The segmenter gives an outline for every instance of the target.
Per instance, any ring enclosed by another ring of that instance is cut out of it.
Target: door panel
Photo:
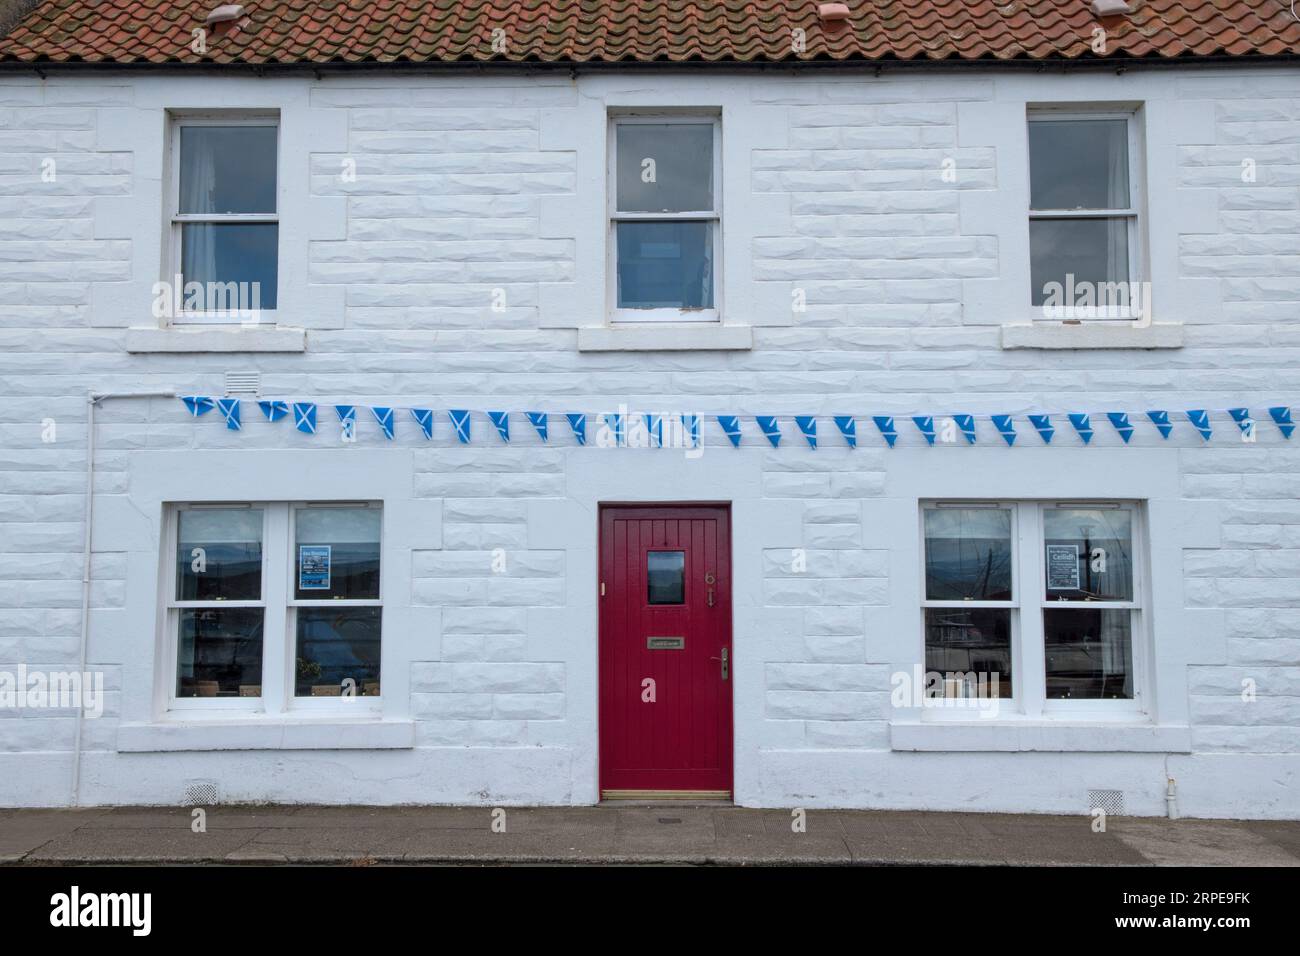
[[[608,506],[601,509],[600,684],[600,771],[602,791],[689,791],[730,792],[732,784],[731,587],[728,508],[711,506]]]

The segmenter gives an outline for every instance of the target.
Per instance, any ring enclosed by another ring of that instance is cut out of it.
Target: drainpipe
[[[90,393],[87,397],[86,480],[85,490],[80,633],[78,675],[86,672],[88,640],[89,609],[91,581],[92,534],[94,497],[95,409],[97,404],[110,399],[135,398],[176,397],[175,390],[157,390],[159,391]],[[81,747],[84,713],[84,702],[76,710],[70,805],[80,806],[80,779]]]
[[[1179,813],[1177,805],[1176,790],[1176,785],[1173,777],[1167,778],[1166,802],[1168,819],[1173,820],[1179,819]]]

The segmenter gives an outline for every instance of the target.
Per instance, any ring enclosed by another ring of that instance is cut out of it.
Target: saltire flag
[[[816,449],[817,445],[817,426],[815,416],[795,416],[795,420],[798,427],[808,442],[811,448]]]
[[[957,425],[969,444],[976,444],[976,434],[973,414],[962,414],[952,416]]]
[[[315,434],[317,425],[317,407],[315,403],[296,402],[292,404],[295,421],[295,427],[298,431],[309,434]]]
[[[1051,423],[1050,416],[1046,414],[1029,414],[1028,417],[1032,425],[1039,434],[1045,444],[1050,444],[1054,435],[1055,429]]]
[[[371,411],[387,439],[391,441],[394,437],[394,412],[392,407],[371,407]]]
[[[934,445],[936,437],[934,422],[932,416],[913,416],[913,422],[926,439],[929,445]]]
[[[876,426],[886,441],[889,447],[894,447],[898,437],[895,420],[892,416],[873,416],[873,420]]]
[[[663,442],[662,421],[662,415],[650,413],[645,413],[643,417],[648,434],[649,434],[652,447],[662,447]]]
[[[615,442],[616,447],[624,445],[625,430],[624,417],[622,413],[606,413],[604,417],[607,424],[614,434]]]
[[[739,448],[741,441],[741,428],[738,416],[730,415],[721,415],[717,417],[718,423],[734,447]]]
[[[1107,416],[1110,422],[1122,439],[1125,444],[1129,443],[1134,431],[1134,427],[1131,423],[1127,413],[1119,412],[1108,412]]]
[[[509,443],[510,439],[509,432],[509,420],[507,411],[488,411],[487,414],[489,418],[498,431],[503,442]]]
[[[355,429],[356,423],[355,410],[355,406],[349,405],[335,405],[335,409],[341,423],[343,438],[348,439],[355,438]]]
[[[432,409],[412,408],[411,411],[413,417],[419,426],[425,438],[431,440],[433,436],[434,418],[434,413]]]
[[[1212,428],[1209,422],[1208,411],[1200,409],[1186,410],[1187,418],[1200,434],[1205,441],[1210,441],[1212,434]]]
[[[1014,425],[1013,416],[1009,415],[992,415],[992,421],[996,429],[1006,442],[1008,446],[1013,446],[1017,437]]]
[[[456,435],[460,443],[469,443],[471,438],[471,425],[470,412],[466,410],[449,410],[448,415]]]
[[[1148,417],[1164,439],[1168,439],[1173,429],[1173,425],[1170,420],[1168,411],[1158,410],[1147,411]]]
[[[586,431],[587,417],[585,413],[567,413],[566,417],[576,440],[578,445],[582,446],[586,444]]]
[[[192,416],[197,417],[202,415],[210,411],[217,406],[212,398],[205,396],[187,396],[181,399],[190,412]]]
[[[834,416],[834,422],[841,432],[850,448],[856,448],[857,441],[856,430],[856,423],[854,417],[850,415]]]
[[[1254,423],[1251,419],[1249,409],[1245,408],[1231,408],[1227,410],[1233,420],[1238,426],[1242,433],[1249,436],[1254,428]]]
[[[240,400],[233,398],[222,398],[217,400],[217,405],[225,419],[226,427],[230,430],[241,430],[242,426],[240,414]]]
[[[779,446],[781,435],[778,420],[776,416],[756,416],[755,419],[761,430],[774,448]]]
[[[544,412],[526,412],[526,417],[538,433],[543,442],[548,442],[548,415]]]
[[[687,438],[691,447],[696,448],[700,447],[700,416],[697,414],[689,414],[683,413],[679,415],[683,430]]]
[[[1090,416],[1086,413],[1069,413],[1067,417],[1085,444],[1089,444],[1094,433],[1093,429],[1090,422]]]
[[[1281,432],[1286,439],[1290,439],[1293,433],[1295,428],[1290,407],[1284,406],[1280,407],[1272,407],[1268,409],[1270,416]]]
[[[289,410],[288,403],[281,401],[258,401],[259,407],[269,422],[275,422],[287,415]]]

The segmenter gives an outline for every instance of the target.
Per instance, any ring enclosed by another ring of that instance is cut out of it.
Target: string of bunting
[[[1151,410],[1131,418],[1129,412],[1030,414],[1022,416],[1043,443],[1051,444],[1063,419],[1086,446],[1095,435],[1094,415],[1106,421],[1127,445],[1140,424],[1152,426],[1163,439],[1169,439],[1177,424],[1186,423],[1208,443],[1213,435],[1212,415],[1226,414],[1243,435],[1253,438],[1257,420],[1246,406],[1226,409]],[[870,421],[890,448],[899,440],[899,424],[910,425],[931,445],[942,439],[955,441],[958,434],[970,446],[977,443],[976,419],[990,421],[998,436],[1009,446],[1014,446],[1021,433],[1017,431],[1017,416],[1009,414],[980,415],[954,414],[946,416],[924,415],[827,416],[848,447],[858,446],[858,421]],[[395,439],[399,411],[405,411],[426,439],[433,439],[439,414],[434,408],[402,406],[322,405],[308,401],[256,400],[257,407],[269,423],[292,417],[293,425],[300,433],[315,434],[321,422],[322,409],[333,411],[344,434],[353,436],[358,426],[358,409],[366,409],[386,439]],[[734,447],[740,448],[743,436],[741,415],[682,414],[676,416],[684,444],[699,447],[703,420],[711,417]],[[193,395],[180,398],[193,418],[217,410],[229,430],[243,430],[242,399]],[[475,412],[463,408],[442,411],[459,443],[470,444]],[[772,447],[778,447],[783,437],[780,415],[754,415],[752,420]],[[1267,407],[1267,416],[1285,439],[1290,439],[1296,427],[1291,406]],[[630,415],[622,412],[600,414],[616,445],[626,445]],[[576,444],[587,445],[589,421],[595,417],[583,412],[562,413]],[[811,448],[819,446],[818,415],[793,415],[794,426]],[[640,416],[652,447],[663,447],[665,416],[648,412]],[[511,411],[489,411],[482,413],[505,444],[511,437]],[[528,411],[521,414],[544,443],[550,440],[550,412]]]

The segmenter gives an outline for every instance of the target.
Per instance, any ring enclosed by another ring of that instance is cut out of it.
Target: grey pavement
[[[493,831],[493,807],[220,806],[205,808],[206,832],[194,832],[189,808],[0,809],[0,862],[11,864],[424,864],[655,863],[745,865],[768,864],[923,864],[1300,866],[1300,821],[1169,820],[1148,818],[1110,818],[1104,833],[1092,832],[1092,817],[886,811],[808,810],[805,832],[793,832],[791,810],[746,809],[727,805],[604,805],[592,807],[504,808],[505,833]]]

